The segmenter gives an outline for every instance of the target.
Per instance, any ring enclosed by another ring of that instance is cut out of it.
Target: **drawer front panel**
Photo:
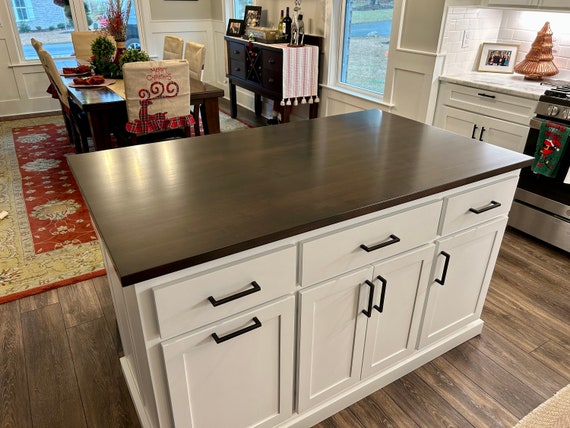
[[[515,176],[514,178],[496,183],[447,198],[447,203],[444,212],[442,226],[440,234],[445,235],[486,221],[501,215],[505,215],[509,212],[518,180]]]
[[[280,73],[282,72],[282,53],[266,49],[263,49],[263,70],[269,70],[276,71]]]
[[[439,104],[445,105],[475,112],[497,118],[521,124],[527,126],[536,109],[537,101],[521,97],[509,95],[485,89],[475,88],[443,82],[440,86],[439,99]]]
[[[230,65],[230,69],[229,70],[230,74],[239,78],[245,79],[246,77],[246,70],[245,61],[241,61],[234,59],[229,60]]]
[[[230,58],[239,60],[244,61],[245,61],[245,45],[243,45],[239,43],[233,42],[229,42],[229,54]]]
[[[296,248],[292,246],[281,250],[250,259],[176,282],[156,287],[153,291],[159,330],[162,338],[171,337],[224,318],[295,291],[296,261]]]
[[[268,71],[264,69],[262,73],[263,86],[267,89],[280,93],[282,89],[282,76],[281,71],[277,72],[273,71]]]
[[[442,201],[437,201],[429,204],[359,225],[312,240],[303,242],[301,246],[301,285],[305,286],[313,284],[365,265],[408,250],[435,239],[437,232],[442,205]],[[360,245],[365,245],[370,251],[363,249]]]

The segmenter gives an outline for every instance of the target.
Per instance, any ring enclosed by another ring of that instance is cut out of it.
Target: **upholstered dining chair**
[[[202,81],[204,72],[206,53],[206,49],[205,45],[191,41],[186,41],[184,52],[184,58],[188,61],[190,77]],[[193,115],[195,122],[194,127],[195,135],[200,135],[199,117],[201,111],[203,118],[205,114],[203,105],[193,105]]]
[[[38,51],[38,56],[52,86],[55,90],[60,103],[70,141],[74,144],[77,153],[89,152],[88,139],[90,135],[90,130],[87,117],[75,103],[70,99],[69,92],[62,79],[51,55],[41,47]]]
[[[190,108],[190,83],[188,63],[185,59],[173,60],[152,61],[128,63],[123,66],[123,74],[128,121],[126,125],[126,130],[131,136],[131,143],[138,143],[156,141],[180,137],[191,137],[190,128],[194,123]]]
[[[183,59],[184,40],[180,37],[175,35],[165,35],[164,39],[163,54],[163,60]]]
[[[75,56],[78,60],[88,61],[92,57],[91,44],[96,38],[102,34],[96,31],[73,31],[71,33],[72,43],[74,48]],[[105,36],[108,38],[115,44],[114,38],[109,35]]]
[[[30,40],[33,47],[38,55],[39,57],[39,50],[42,49],[43,49],[43,43],[34,38],[31,38]]]

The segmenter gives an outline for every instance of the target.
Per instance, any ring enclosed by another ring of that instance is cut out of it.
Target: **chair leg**
[[[193,117],[195,122],[194,125],[195,136],[199,136],[200,134],[200,130],[199,119],[200,115],[201,105],[194,105],[193,110]]]

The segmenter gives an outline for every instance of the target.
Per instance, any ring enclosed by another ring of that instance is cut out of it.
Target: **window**
[[[71,32],[77,30],[83,31],[100,29],[109,0],[12,0],[12,5],[25,60],[38,59],[37,55],[31,44],[31,37],[43,42],[43,48],[49,52],[55,58],[65,58],[73,55],[73,47],[71,41]],[[127,27],[127,47],[140,47],[134,3],[130,2],[131,9]]]
[[[339,81],[343,84],[356,88],[360,90],[382,95],[384,90],[393,13],[394,7],[394,0],[344,0],[344,17],[343,36],[341,42],[340,74]]]
[[[234,15],[235,19],[243,19],[245,12],[245,6],[249,5],[253,5],[253,0],[234,0]]]
[[[31,6],[27,0],[13,0],[12,4],[15,12],[16,22],[19,23],[24,21],[28,21],[34,18],[33,14],[33,10]]]

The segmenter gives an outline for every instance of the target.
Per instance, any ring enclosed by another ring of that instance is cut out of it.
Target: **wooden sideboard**
[[[248,40],[234,37],[226,36],[227,56],[227,75],[229,82],[229,88],[231,107],[231,117],[235,118],[237,114],[237,102],[236,85],[254,92],[254,109],[257,116],[261,116],[262,108],[262,97],[269,98],[279,104],[283,97],[282,85],[283,79],[283,53],[282,49],[263,43],[253,42],[250,50]],[[319,46],[319,58],[322,51],[322,37],[305,35],[305,43]],[[280,106],[282,121],[288,123],[292,105]],[[309,118],[318,118],[318,103],[309,104]]]

